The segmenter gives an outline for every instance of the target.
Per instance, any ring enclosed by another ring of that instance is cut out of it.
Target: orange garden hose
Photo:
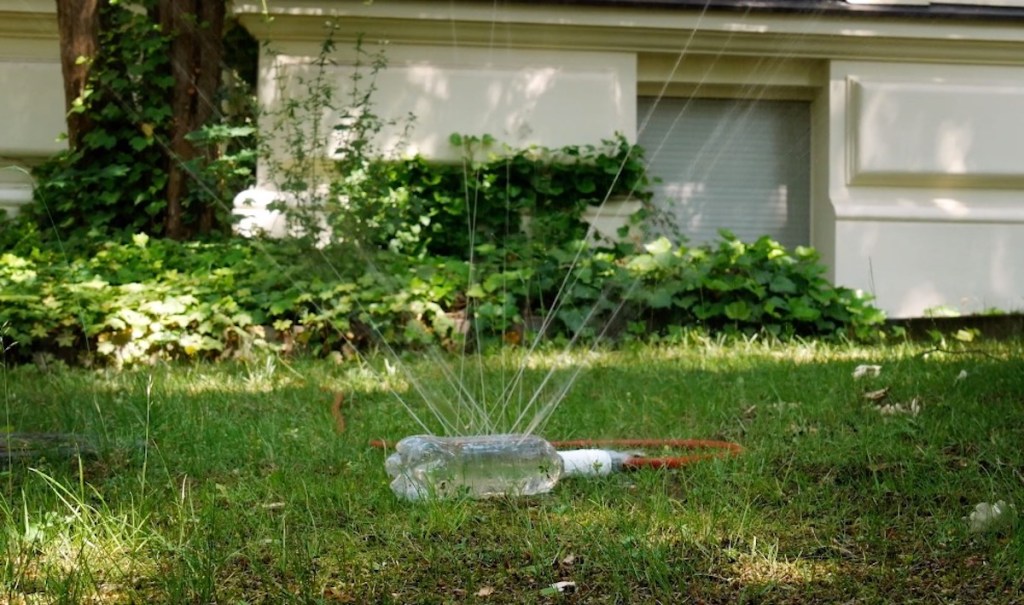
[[[743,452],[742,446],[731,442],[712,440],[684,439],[610,439],[606,440],[580,439],[574,440],[550,441],[551,445],[559,449],[580,448],[603,448],[648,449],[707,450],[700,453],[678,456],[659,457],[633,456],[623,462],[623,469],[658,468],[676,469],[700,461],[738,455]],[[385,449],[394,444],[385,440],[374,440],[369,443],[374,448]]]
[[[633,456],[623,462],[623,467],[628,469],[649,468],[663,468],[676,469],[699,461],[741,454],[743,449],[740,445],[731,442],[711,440],[681,439],[622,439],[600,440],[583,439],[578,440],[552,441],[552,445],[559,449],[568,448],[667,448],[683,450],[708,450],[704,452],[680,456],[659,457]]]

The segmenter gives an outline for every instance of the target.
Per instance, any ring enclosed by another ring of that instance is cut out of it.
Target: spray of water
[[[526,373],[538,355],[558,313],[569,298],[568,294],[580,279],[573,270],[580,263],[586,250],[579,247],[531,339],[515,352],[501,350],[499,386],[489,385],[486,356],[480,351],[471,350],[466,338],[459,355],[453,356],[433,346],[426,351],[430,364],[442,377],[444,391],[417,374],[413,368],[376,328],[370,325],[385,361],[382,368],[357,348],[355,352],[365,367],[374,373],[383,385],[398,377],[408,385],[420,403],[413,402],[396,387],[388,390],[422,432],[452,435],[509,432],[531,434],[541,431],[571,390],[585,368],[577,356],[595,352],[606,339],[608,332],[636,283],[617,301],[613,301],[611,315],[581,351],[580,344],[584,331],[579,329],[554,355],[564,359],[577,359],[567,372],[559,372],[559,364],[553,363],[535,385],[527,385]],[[741,135],[757,101],[762,100],[769,90],[769,85],[751,82],[740,93],[745,103],[735,105],[699,153],[703,156],[715,154],[704,168],[709,173],[718,161],[726,142]],[[669,86],[691,53],[690,49],[707,16],[711,4],[709,0],[699,9],[694,25],[680,46],[668,75],[638,123],[638,137],[646,132],[658,107],[669,95]],[[690,99],[699,97],[713,68],[723,57],[731,39],[732,34],[710,60],[710,66],[693,86],[693,92],[678,109],[670,125],[661,135],[656,146],[647,150],[648,161],[654,163],[672,137],[678,134],[678,125],[690,107]],[[467,189],[465,202],[470,248],[467,252],[470,269],[467,287],[477,278],[474,235],[476,231],[476,199]],[[792,47],[778,49],[771,58],[762,57],[754,68],[766,82],[794,53]],[[500,5],[495,1],[492,12],[490,50],[498,49],[497,30],[502,18]],[[599,306],[610,302],[602,298],[591,307],[583,322],[587,326],[594,320]],[[456,48],[460,45],[454,10],[451,16],[451,45]],[[314,252],[340,278],[341,274],[321,248],[314,248]],[[206,190],[224,211],[231,212],[232,200],[218,199],[212,190]],[[383,274],[370,255],[363,257],[368,271]],[[284,269],[264,244],[258,244],[275,268]],[[188,164],[182,163],[182,167],[200,187],[204,183]],[[596,213],[600,217],[611,194],[609,189]],[[157,143],[170,153],[170,141],[157,137]],[[55,238],[64,256],[63,242],[54,224]],[[816,14],[810,13],[804,17],[809,28]],[[472,322],[478,341],[482,338],[477,324]],[[596,234],[592,223],[587,234],[588,240]],[[123,108],[130,110],[131,104],[121,98]],[[466,163],[464,169],[467,179],[472,168]],[[357,299],[358,312],[366,312]],[[736,15],[740,22],[749,12]],[[703,175],[693,174],[693,180],[699,181]],[[622,175],[623,163],[615,179]]]

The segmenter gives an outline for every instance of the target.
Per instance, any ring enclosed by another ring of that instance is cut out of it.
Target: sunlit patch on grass
[[[745,585],[797,585],[811,583],[821,584],[832,582],[837,574],[841,572],[840,565],[837,561],[818,560],[799,558],[787,558],[778,556],[777,546],[759,547],[754,540],[749,552],[731,553],[732,563],[725,567],[725,575]]]
[[[864,348],[834,344],[719,343],[613,348],[564,357],[557,351],[536,351],[545,364],[524,372],[522,390],[533,395],[552,367],[558,381],[575,373],[563,360],[588,363],[542,432],[544,438],[705,438],[733,440],[745,448],[741,456],[673,469],[565,479],[543,497],[410,503],[395,500],[384,469],[385,453],[368,447],[369,439],[398,438],[420,430],[393,395],[398,387],[414,413],[431,413],[405,373],[418,377],[426,395],[443,394],[451,386],[432,358],[404,358],[400,367],[380,357],[341,366],[307,359],[156,366],[138,372],[14,369],[6,373],[7,420],[15,430],[61,431],[95,439],[98,457],[81,471],[63,459],[0,471],[0,553],[0,603],[375,602],[538,602],[556,582],[576,582],[579,602],[887,602],[895,596],[925,601],[937,594],[949,602],[1016,602],[1021,591],[1022,534],[1019,523],[973,534],[966,519],[979,501],[1020,505],[1022,380],[1020,344],[974,343],[988,354],[923,358],[920,347]],[[465,389],[483,401],[495,401],[521,360],[522,350],[488,353],[463,375]],[[881,418],[862,394],[887,386],[895,401],[927,401],[920,417]],[[345,432],[336,432],[329,407],[337,391],[344,392]],[[854,380],[856,366],[883,364],[881,376]],[[963,366],[971,376],[954,387]],[[654,448],[647,455],[672,455]]]
[[[152,577],[160,567],[150,543],[155,539],[148,517],[131,508],[125,511],[115,511],[107,508],[95,491],[91,490],[83,496],[49,477],[39,473],[62,504],[61,511],[31,512],[24,503],[21,511],[10,511],[21,519],[8,525],[6,540],[8,565],[5,571],[8,597],[13,601],[34,602],[35,597],[45,595],[50,599],[70,599],[77,602],[123,602],[130,599],[130,594],[141,578]]]
[[[601,352],[590,350],[575,351],[571,352],[555,349],[553,350],[536,351],[524,357],[523,363],[527,369],[538,370],[567,369],[581,367],[589,367],[600,362],[603,356]]]

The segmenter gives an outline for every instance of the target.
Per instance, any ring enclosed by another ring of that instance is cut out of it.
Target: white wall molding
[[[897,80],[877,76],[851,77],[847,83],[849,98],[849,167],[848,184],[855,186],[885,185],[956,188],[1006,188],[1024,186],[1024,70],[1001,70],[982,80],[975,73],[965,74],[958,70],[940,75],[928,75],[926,69],[920,69]]]
[[[30,12],[5,10],[3,5],[0,5],[0,38],[32,38],[52,40],[56,42],[58,35],[54,5],[53,1],[45,4],[52,10],[44,10],[42,6],[34,7],[41,10]]]
[[[517,48],[566,49],[680,54],[743,55],[761,57],[1024,65],[1024,30],[1017,23],[843,16],[666,10],[651,8],[515,5],[496,8],[490,6],[399,1],[369,4],[332,2],[324,0],[278,0],[269,2],[270,23],[264,17],[262,2],[236,2],[235,10],[244,25],[262,39],[323,40],[325,19],[334,19],[344,40],[363,34],[367,40],[388,39],[395,43],[502,48],[513,43]]]
[[[820,100],[816,149],[826,157],[816,159],[815,245],[828,247],[823,256],[831,263],[834,281],[873,293],[879,305],[895,317],[920,315],[933,306],[946,305],[968,313],[993,308],[1014,311],[1024,309],[1024,275],[1016,268],[1024,265],[1024,199],[1024,142],[1024,67],[973,66],[833,61],[826,96]]]

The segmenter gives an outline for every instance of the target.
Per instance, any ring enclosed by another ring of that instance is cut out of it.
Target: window
[[[656,205],[668,211],[683,235],[693,244],[717,239],[719,229],[729,229],[742,239],[751,241],[766,234],[788,246],[807,245],[810,239],[810,104],[802,101],[762,101],[723,99],[642,98],[638,99],[638,142],[645,150],[651,174],[662,181],[654,185]]]

